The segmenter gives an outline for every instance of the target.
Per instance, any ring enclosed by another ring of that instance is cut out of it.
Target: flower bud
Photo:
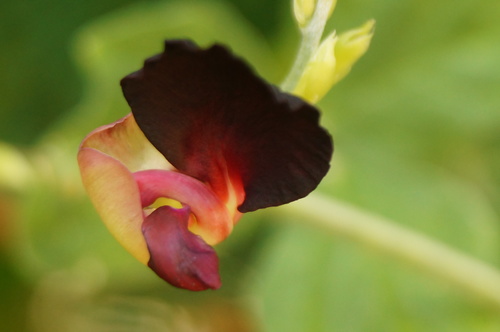
[[[375,21],[373,19],[368,21],[360,27],[356,29],[353,29],[339,35],[338,40],[335,46],[335,55],[337,62],[333,84],[338,82],[348,74],[354,64],[367,50],[370,44],[372,38]]]
[[[338,36],[334,33],[330,34],[320,45],[309,61],[304,71],[293,92],[295,94],[303,98],[312,103],[318,102],[331,88],[335,84],[347,75],[353,65],[368,49],[373,33],[374,20],[370,20],[359,28],[348,31]]]
[[[321,44],[310,60],[305,69],[303,74],[293,92],[295,95],[299,96],[312,103],[316,103],[318,101],[326,94],[333,84],[333,80],[335,76],[336,67],[335,46],[338,40],[338,38],[333,31]]]
[[[315,7],[316,4],[316,0],[294,0],[294,4],[293,5],[295,17],[300,27],[304,27],[307,23],[313,14]]]
[[[313,15],[316,10],[324,10],[329,12],[325,20],[329,18],[333,12],[336,4],[336,0],[294,0],[294,5],[293,3],[295,17],[298,23],[299,27],[303,28],[308,24]]]

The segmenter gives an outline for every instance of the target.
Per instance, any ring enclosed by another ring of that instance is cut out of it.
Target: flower
[[[315,189],[328,170],[333,148],[331,137],[319,124],[319,112],[301,99],[279,91],[254,74],[244,62],[219,44],[202,50],[189,40],[166,41],[164,52],[145,61],[142,69],[125,77],[121,82],[124,95],[133,112],[116,122],[96,129],[83,140],[77,155],[83,183],[97,211],[110,231],[125,248],[141,262],[148,265],[156,274],[174,286],[192,290],[216,289],[221,285],[218,269],[218,259],[213,246],[226,238],[243,213],[287,203],[305,196]]]

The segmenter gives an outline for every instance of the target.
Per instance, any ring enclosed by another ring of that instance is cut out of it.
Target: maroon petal
[[[142,228],[151,257],[148,266],[159,276],[174,286],[195,291],[220,288],[221,283],[218,271],[218,258],[214,249],[208,245],[198,236],[188,231],[187,227],[190,213],[189,208],[177,209],[168,206],[164,206],[155,210],[152,214],[145,218]]]
[[[149,59],[145,62],[144,68],[122,79],[123,91],[139,126],[153,145],[180,171],[209,184],[223,200],[228,196],[228,181],[244,187],[245,197],[238,209],[242,212],[283,204],[305,196],[317,186],[328,170],[333,148],[331,137],[318,123],[319,113],[315,108],[298,98],[279,91],[256,76],[244,62],[218,44],[206,49],[201,49],[189,41],[166,41],[165,52]]]

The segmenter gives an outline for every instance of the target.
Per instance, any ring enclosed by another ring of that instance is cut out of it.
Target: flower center
[[[235,211],[229,211],[227,206],[222,202],[208,186],[192,177],[177,172],[161,170],[147,170],[132,173],[138,185],[142,203],[145,213],[150,213],[156,208],[166,205],[174,207],[190,206],[189,207],[194,215],[190,219],[189,231],[201,236],[208,244],[213,245],[222,241],[230,234],[233,226],[233,218],[235,215]]]

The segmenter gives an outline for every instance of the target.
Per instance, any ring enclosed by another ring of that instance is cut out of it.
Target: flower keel
[[[188,222],[190,214],[189,208],[175,209],[169,206],[162,206],[146,217],[142,226],[143,233],[151,256],[148,265],[156,274],[174,286],[195,291],[220,288],[221,283],[218,271],[218,258],[214,249],[205,243],[202,238],[188,231]]]

